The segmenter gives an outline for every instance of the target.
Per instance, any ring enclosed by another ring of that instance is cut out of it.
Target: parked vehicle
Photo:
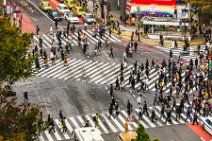
[[[57,0],[62,3],[65,1],[63,0]]]
[[[96,20],[93,16],[92,13],[86,13],[82,15],[83,20],[88,23],[92,23],[96,22]]]
[[[57,9],[57,10],[60,14],[61,15],[63,16],[65,13],[70,11],[68,7],[66,5],[62,4],[58,4]]]
[[[44,11],[48,11],[48,10],[52,9],[52,8],[49,2],[47,1],[43,1],[39,3],[39,8]]]
[[[64,18],[71,23],[79,23],[79,19],[75,14],[71,12],[68,12],[64,14]]]
[[[62,18],[57,10],[53,10],[51,9],[49,10],[48,11],[48,16],[55,21],[56,20],[62,20]]]
[[[211,136],[212,134],[212,117],[210,116],[208,117],[203,117],[199,118],[201,119],[201,124],[203,129],[207,131]]]
[[[67,7],[68,6],[69,9],[73,9],[71,8],[76,7],[76,1],[74,0],[65,0],[64,3]]]

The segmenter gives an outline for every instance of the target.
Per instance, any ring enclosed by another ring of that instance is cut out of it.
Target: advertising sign
[[[131,0],[132,4],[148,5],[159,5],[172,6],[176,6],[176,0]]]
[[[130,11],[130,13],[135,14],[155,14],[170,15],[174,15],[174,11],[175,9],[171,6],[154,5],[153,5],[132,5]]]

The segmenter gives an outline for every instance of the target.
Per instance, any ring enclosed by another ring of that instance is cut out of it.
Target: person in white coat
[[[50,27],[49,34],[52,35],[53,35],[53,28],[51,24]]]

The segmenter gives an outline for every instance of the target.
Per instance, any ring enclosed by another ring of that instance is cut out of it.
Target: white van
[[[100,133],[99,129],[92,127],[87,127],[83,128],[79,128],[74,130],[74,140],[77,141],[104,141],[103,137],[101,135],[101,131]]]

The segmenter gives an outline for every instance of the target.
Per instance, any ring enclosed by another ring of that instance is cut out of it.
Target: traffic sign
[[[129,122],[132,122],[133,120],[133,116],[131,115],[130,114],[127,118],[128,123]]]

